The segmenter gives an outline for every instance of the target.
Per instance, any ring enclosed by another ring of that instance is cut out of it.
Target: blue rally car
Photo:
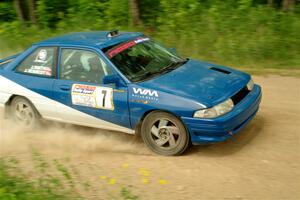
[[[244,127],[255,115],[258,111],[261,98],[261,88],[253,82],[248,74],[226,67],[181,57],[171,50],[154,41],[141,33],[110,31],[97,32],[75,33],[43,41],[35,44],[21,54],[15,55],[0,61],[0,106],[18,123],[26,128],[33,128],[41,118],[51,120],[123,132],[131,134],[141,134],[142,139],[151,150],[162,155],[178,155],[184,152],[190,144],[198,144],[213,143],[223,141],[231,137]]]

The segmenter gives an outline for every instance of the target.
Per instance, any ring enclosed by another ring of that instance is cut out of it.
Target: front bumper
[[[202,119],[196,118],[182,117],[182,121],[184,122],[191,136],[191,140],[193,144],[199,144],[214,143],[224,141],[231,137],[242,129],[245,125],[249,123],[252,118],[254,117],[258,110],[262,95],[260,86],[255,85],[252,91],[228,113],[222,116],[212,119]]]

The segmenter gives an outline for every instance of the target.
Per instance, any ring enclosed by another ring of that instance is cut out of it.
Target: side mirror
[[[169,48],[169,51],[174,54],[177,55],[177,52],[176,48]]]
[[[107,75],[103,77],[103,84],[117,84],[115,85],[119,86],[121,82],[120,78],[117,74],[113,74],[111,75]]]

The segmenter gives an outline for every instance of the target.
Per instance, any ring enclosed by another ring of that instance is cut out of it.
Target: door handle
[[[70,90],[70,86],[68,85],[62,85],[61,84],[60,89],[64,91],[69,91]]]

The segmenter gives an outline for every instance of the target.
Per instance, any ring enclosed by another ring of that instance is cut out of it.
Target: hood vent
[[[231,72],[230,71],[226,71],[226,70],[214,67],[210,67],[210,69],[216,71],[226,74],[230,74]]]

